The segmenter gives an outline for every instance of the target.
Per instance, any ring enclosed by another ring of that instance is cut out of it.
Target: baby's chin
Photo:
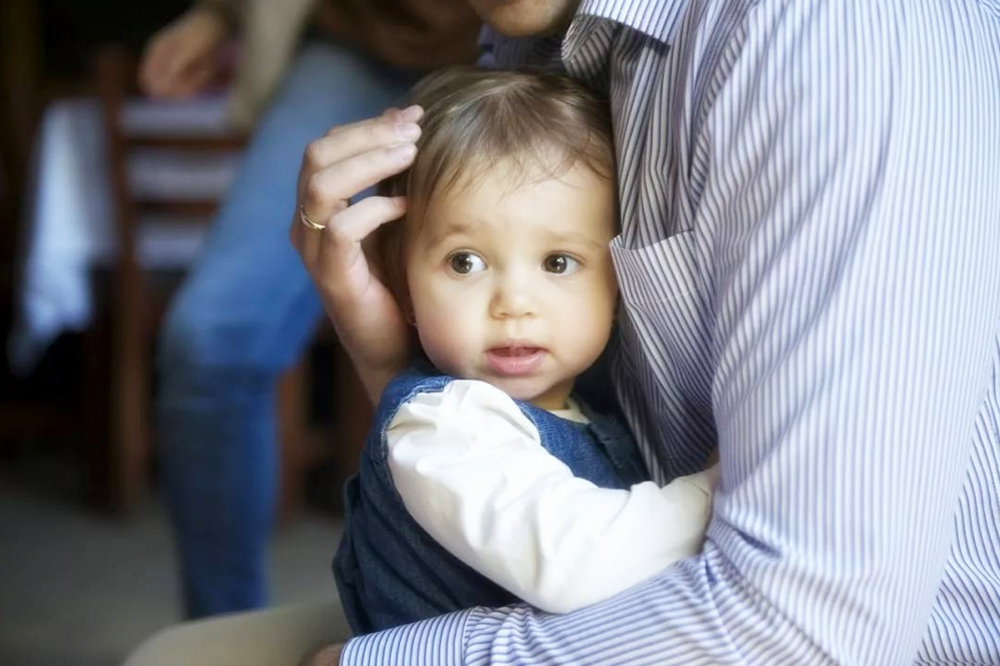
[[[527,402],[546,409],[559,409],[564,408],[567,396],[554,396],[554,386],[551,382],[541,381],[537,378],[482,377],[480,379],[498,388],[515,400]]]
[[[482,381],[499,389],[515,400],[527,402],[546,409],[562,409],[565,405],[568,391],[555,391],[554,389],[561,382],[556,381],[546,373],[531,374],[523,376],[507,376],[499,375],[483,367],[470,368],[448,367],[438,366],[444,373],[460,379]]]

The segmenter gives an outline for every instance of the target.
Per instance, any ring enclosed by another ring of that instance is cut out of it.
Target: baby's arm
[[[649,481],[625,490],[603,489],[573,475],[568,467],[542,448],[536,428],[505,392],[480,381],[454,381],[440,393],[421,394],[402,406],[388,429],[389,466],[398,491],[413,518],[446,549],[474,569],[538,608],[562,614],[601,601],[657,574],[676,561],[699,551],[710,513],[716,468],[681,478],[662,488]]]

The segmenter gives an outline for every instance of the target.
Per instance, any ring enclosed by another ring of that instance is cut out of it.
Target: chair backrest
[[[196,227],[210,221],[235,166],[237,156],[245,142],[245,136],[228,129],[223,115],[224,103],[221,97],[175,102],[156,101],[142,98],[136,89],[136,58],[122,47],[110,46],[101,49],[97,54],[96,83],[101,102],[118,247],[114,270],[125,307],[144,307],[149,299],[143,297],[146,276],[150,271],[165,268],[182,271],[193,258],[191,234],[196,238],[204,231]],[[164,246],[176,256],[162,257]],[[169,243],[172,234],[182,242]],[[175,231],[163,230],[168,226],[176,227]]]

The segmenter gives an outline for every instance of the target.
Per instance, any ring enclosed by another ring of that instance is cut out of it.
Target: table
[[[27,187],[26,210],[19,247],[20,280],[18,284],[16,321],[8,342],[7,353],[11,369],[18,374],[28,374],[54,340],[63,332],[84,330],[95,317],[90,275],[95,268],[111,264],[117,252],[117,237],[100,103],[95,97],[58,100],[47,108],[40,125]],[[222,196],[233,178],[239,154],[192,154],[163,149],[147,149],[131,155],[128,163],[129,185],[137,193],[169,193],[181,198],[215,199]],[[128,101],[122,113],[122,128],[127,133],[169,135],[226,135],[225,97],[215,95],[178,102],[167,102],[138,99]],[[188,267],[199,255],[207,224],[178,223],[167,216],[145,216],[138,226],[137,253],[140,264],[148,268],[175,269]]]

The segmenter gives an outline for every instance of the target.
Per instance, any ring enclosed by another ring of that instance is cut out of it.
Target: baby
[[[407,172],[383,184],[385,193],[409,197],[406,218],[383,228],[375,239],[389,283],[413,327],[420,354],[410,369],[395,378],[384,391],[356,476],[347,484],[345,535],[333,564],[341,599],[354,632],[362,634],[473,606],[496,606],[523,600],[550,612],[568,612],[615,595],[699,550],[710,511],[715,469],[681,478],[661,489],[651,481],[631,435],[615,418],[594,413],[573,391],[577,378],[600,356],[612,333],[618,291],[609,246],[617,228],[614,149],[607,104],[566,76],[461,69],[444,70],[425,79],[413,91],[413,102],[425,108],[416,160]]]

